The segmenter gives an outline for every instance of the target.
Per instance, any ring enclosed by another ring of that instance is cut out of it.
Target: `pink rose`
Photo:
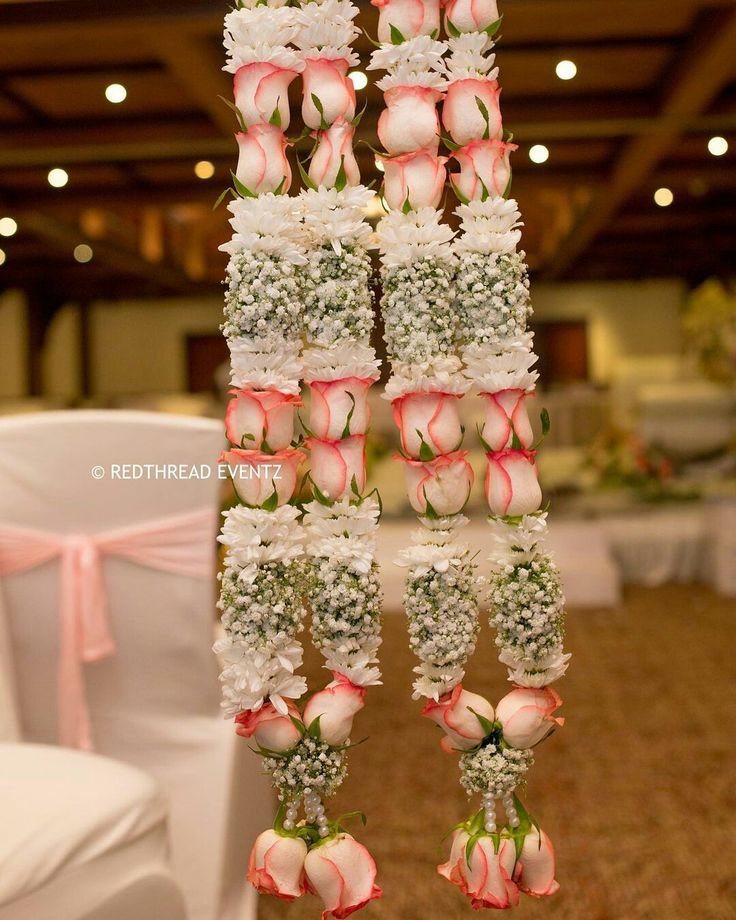
[[[485,481],[486,498],[492,514],[502,516],[515,516],[533,513],[539,509],[542,499],[539,483],[534,451],[520,450],[505,450],[486,454],[488,464]]]
[[[526,404],[527,393],[520,388],[502,390],[495,393],[483,393],[479,394],[486,400],[486,417],[481,437],[492,451],[502,451],[512,446],[514,431],[523,449],[530,449],[534,440],[533,432],[529,419]]]
[[[399,155],[422,149],[436,154],[439,146],[440,124],[436,103],[442,98],[442,94],[433,88],[409,85],[393,87],[384,93],[384,99],[387,107],[382,111],[378,121],[378,136],[385,149],[392,155]]]
[[[392,24],[400,32],[403,38],[407,40],[422,35],[438,34],[440,25],[440,0],[371,0],[371,4],[379,8],[378,40],[383,43],[392,43],[391,28]]]
[[[321,493],[331,500],[337,500],[353,492],[353,479],[357,484],[357,490],[362,493],[366,480],[365,434],[356,434],[344,439],[322,439],[314,437],[306,439],[305,444],[311,451],[311,462],[310,475],[314,484]]]
[[[247,878],[259,893],[269,894],[290,902],[300,897],[307,892],[304,868],[307,855],[307,844],[301,838],[281,835],[271,828],[258,835],[250,855]]]
[[[309,58],[305,60],[305,68],[303,72],[303,95],[302,114],[305,124],[312,129],[319,129],[325,124],[329,126],[340,117],[350,122],[355,116],[356,100],[354,85],[347,75],[348,69],[348,61],[343,59]],[[319,105],[315,102],[313,97],[317,98]]]
[[[326,909],[322,914],[322,920],[342,920],[382,895],[381,889],[375,885],[376,865],[368,850],[347,833],[341,833],[310,850],[305,861],[305,870],[310,890],[322,898]]]
[[[360,184],[360,172],[352,147],[355,128],[351,123],[340,116],[325,130],[317,132],[318,141],[317,148],[312,157],[308,173],[310,179],[315,185],[330,188],[335,186],[341,165],[343,165],[347,184],[352,186]]]
[[[454,452],[459,448],[463,434],[458,411],[459,395],[437,392],[417,392],[404,395],[394,400],[392,404],[395,423],[399,429],[403,452],[413,458],[419,458],[423,443],[435,456]]]
[[[389,208],[400,211],[408,200],[412,210],[418,210],[424,207],[436,208],[441,200],[447,175],[445,167],[447,157],[439,157],[427,150],[419,150],[396,157],[382,159],[384,166],[384,195]]]
[[[502,120],[500,108],[500,89],[497,80],[467,78],[450,83],[442,109],[442,121],[451,138],[457,145],[464,146],[475,140],[485,138],[500,138],[502,134]],[[487,120],[482,110],[483,105],[488,114]]]
[[[322,690],[314,694],[307,703],[304,710],[304,722],[307,727],[319,716],[320,739],[330,745],[339,746],[346,742],[352,729],[354,715],[364,707],[365,689],[355,685],[345,676],[336,672],[332,672],[335,679]]]
[[[226,433],[230,442],[236,446],[246,449],[260,449],[264,441],[272,451],[284,449],[290,445],[294,437],[294,408],[303,404],[298,396],[282,393],[276,390],[256,391],[241,389],[233,389],[228,392],[235,397],[228,402],[225,417]]]
[[[347,426],[349,435],[366,433],[370,420],[370,409],[367,396],[372,380],[364,378],[351,377],[332,381],[313,381],[309,383],[311,393],[309,426],[313,436],[324,439],[341,439]]]
[[[438,515],[449,515],[460,513],[468,500],[474,479],[474,473],[466,458],[467,451],[454,451],[426,462],[411,460],[401,457],[405,465],[405,473],[408,497],[412,508],[420,514],[427,514],[428,503]]]
[[[518,887],[525,893],[535,897],[541,897],[555,894],[559,889],[559,885],[555,878],[555,856],[552,842],[545,832],[532,827],[526,836],[519,857],[520,871],[518,875]]]
[[[479,695],[466,691],[460,683],[449,693],[442,696],[438,702],[429,699],[421,714],[432,720],[447,733],[440,743],[442,748],[448,753],[455,753],[459,751],[466,751],[476,747],[488,735],[477,715],[491,723],[494,723],[494,710],[490,703]]]
[[[531,748],[542,740],[557,726],[563,726],[565,719],[551,715],[561,706],[562,701],[556,691],[549,687],[536,689],[519,687],[512,690],[499,701],[496,710],[496,719],[502,723],[504,740],[512,747],[520,749]]]
[[[471,899],[473,909],[506,909],[519,903],[519,890],[512,880],[515,861],[515,843],[508,838],[501,838],[498,853],[495,852],[494,839],[490,836],[481,836],[474,847],[470,859],[466,859],[466,849],[470,836],[464,829],[457,829],[454,834],[449,861],[437,867],[438,873],[460,888],[463,893]]]
[[[298,468],[305,456],[298,450],[288,448],[270,454],[255,450],[235,449],[220,453],[219,462],[227,464],[229,473],[239,498],[248,505],[259,508],[275,495],[279,506],[288,502],[296,489]]]
[[[511,177],[510,152],[517,149],[516,145],[505,143],[495,138],[484,140],[476,140],[471,142],[452,154],[460,166],[460,173],[450,174],[450,180],[458,196],[465,200],[483,200],[486,196],[495,197],[503,196]]]
[[[251,126],[247,132],[239,132],[236,136],[239,147],[239,155],[236,173],[237,179],[251,192],[256,195],[275,191],[280,188],[282,192],[288,191],[291,181],[291,169],[286,154],[287,140],[281,128],[274,125],[259,123]]]
[[[445,12],[446,22],[450,22],[458,32],[470,32],[483,31],[500,18],[497,5],[497,0],[445,0]],[[451,33],[449,26],[446,30]]]
[[[247,127],[259,123],[269,123],[278,109],[280,117],[280,128],[285,131],[289,128],[290,110],[288,95],[288,86],[298,75],[296,71],[279,67],[269,62],[255,62],[239,67],[234,78],[234,93],[235,105],[239,110]]]
[[[270,701],[257,710],[246,710],[239,713],[235,716],[236,732],[239,736],[246,738],[254,737],[259,747],[270,751],[281,752],[289,750],[295,746],[303,736],[290,717],[301,719],[299,711],[292,701],[286,701],[289,715],[283,716]]]

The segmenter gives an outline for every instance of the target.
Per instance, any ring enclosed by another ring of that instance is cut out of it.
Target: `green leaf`
[[[353,494],[360,498],[361,494],[358,486],[357,479],[354,473],[351,480],[351,490]]]
[[[300,159],[297,156],[297,162],[301,178],[307,188],[313,190],[317,190],[317,185],[312,181],[307,172],[304,168]]]
[[[346,422],[341,435],[341,439],[344,439],[350,436],[350,425],[356,406],[356,401],[353,394],[346,390],[344,391],[351,401],[352,405],[347,415]]]
[[[240,181],[231,169],[231,177],[232,177],[235,190],[241,198],[256,198],[257,196]]]
[[[481,98],[477,96],[475,96],[476,105],[485,121],[486,127],[483,137],[483,139],[489,139],[490,135],[490,117],[488,109]]]
[[[286,176],[284,176],[279,184],[275,190],[273,194],[276,196],[281,195],[283,192],[286,181]]]
[[[314,105],[320,115],[321,122],[320,123],[320,129],[323,130],[328,128],[329,126],[324,117],[324,111],[323,106],[320,99],[316,94],[312,93],[311,98]]]
[[[490,24],[484,31],[492,38],[498,31],[502,23],[503,15],[500,15],[499,19]]]
[[[494,733],[495,728],[493,723],[487,718],[475,711],[471,706],[466,707],[475,715],[485,733],[485,738]]]
[[[453,24],[449,18],[446,18],[445,23],[448,34],[452,37],[457,38],[462,34],[460,30]]]
[[[229,194],[234,194],[232,187],[226,187],[218,197],[215,202],[212,209],[213,211],[216,210],[226,197]]]
[[[441,134],[441,139],[444,144],[447,148],[453,152],[461,149],[461,145],[456,144],[450,137]]]
[[[262,509],[270,512],[275,511],[278,506],[278,496],[275,486],[274,490],[267,500],[261,505]]]
[[[465,851],[465,856],[466,862],[469,867],[471,857],[480,837],[484,835],[481,834],[473,834],[469,839],[466,844]]]
[[[235,113],[238,124],[240,128],[243,132],[247,131],[247,127],[243,115],[235,104],[230,100],[218,94],[218,98],[223,102]]]
[[[398,45],[404,43],[406,40],[400,30],[394,25],[390,23],[390,40],[393,45]]]
[[[540,414],[540,418],[542,427],[542,437],[545,437],[549,433],[551,426],[551,422],[549,413],[547,409],[544,407]]]
[[[425,516],[430,520],[436,520],[440,517],[435,510],[427,497],[426,492],[426,487],[423,490],[426,506]]]
[[[456,196],[461,203],[465,205],[469,204],[470,199],[464,196],[460,191],[456,184],[451,179],[450,183]]]
[[[248,432],[243,434],[241,439],[240,448],[247,449],[245,443],[244,445],[245,440],[251,441],[255,442],[255,436]]]
[[[335,181],[335,189],[339,192],[345,188],[347,184],[347,179],[345,167],[345,157],[341,155],[340,162],[340,166]]]
[[[306,732],[306,727],[302,721],[296,717],[290,714],[290,719],[297,729],[303,734]]]
[[[415,429],[420,439],[420,444],[419,459],[423,461],[430,461],[435,459],[435,454],[426,442],[420,429]]]
[[[354,117],[352,121],[352,125],[357,128],[359,126],[362,119],[366,111],[368,103],[366,102],[363,107],[361,111]]]
[[[310,475],[310,480],[312,487],[313,497],[321,504],[325,506],[330,507],[334,504],[332,500],[327,496],[323,493],[320,490],[313,481]]]
[[[273,125],[277,127],[281,128],[282,124],[282,120],[280,110],[278,104],[274,110],[269,120],[269,124]]]
[[[408,194],[402,205],[401,210],[403,214],[408,214],[413,210],[411,204],[409,200],[409,196]]]
[[[311,722],[307,728],[308,735],[317,740],[320,740],[321,735],[320,726],[321,714]]]

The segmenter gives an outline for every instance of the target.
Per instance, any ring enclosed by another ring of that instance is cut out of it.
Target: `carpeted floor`
[[[736,701],[734,697],[736,630],[736,603],[719,599],[703,588],[674,586],[656,590],[630,589],[621,611],[569,612],[567,646],[575,654],[568,674],[557,686],[565,702],[566,725],[539,748],[523,801],[555,841],[558,857],[559,895],[541,902],[524,897],[514,916],[574,920],[711,920],[736,918],[736,765],[735,761]],[[334,803],[337,811],[365,810],[370,823],[354,831],[376,856],[384,897],[356,916],[379,920],[453,920],[474,915],[462,895],[435,873],[440,838],[470,811],[452,758],[439,750],[440,731],[419,716],[420,704],[411,701],[409,688],[414,661],[407,647],[403,616],[386,615],[382,657],[386,684],[370,693],[367,707],[358,718],[356,736],[369,735],[369,741],[352,753],[349,776]],[[464,684],[495,702],[506,691],[502,670],[495,658],[487,626]],[[260,920],[319,918],[319,902],[309,895],[292,905],[262,898]],[[320,685],[319,663],[314,655],[309,660],[310,687]]]

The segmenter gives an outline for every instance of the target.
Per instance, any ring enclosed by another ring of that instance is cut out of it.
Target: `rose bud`
[[[396,157],[382,159],[384,166],[384,196],[390,209],[401,210],[407,201],[412,210],[418,210],[424,207],[436,208],[441,200],[447,175],[445,165],[447,158],[436,156],[431,152],[424,149]]]
[[[259,893],[269,894],[290,902],[306,893],[307,889],[304,868],[308,847],[302,838],[281,835],[271,828],[260,834],[256,840],[250,855],[247,878]]]
[[[516,688],[503,697],[496,707],[496,719],[502,723],[504,739],[509,746],[520,749],[531,748],[542,740],[557,726],[563,726],[565,719],[551,715],[563,704],[561,699],[554,689],[547,687],[538,689],[532,688]]]
[[[235,134],[239,147],[239,155],[236,173],[237,179],[252,193],[256,195],[280,190],[285,193],[291,185],[291,169],[286,154],[287,140],[282,130],[274,125],[258,123],[251,126],[248,131]]]
[[[364,707],[365,688],[356,686],[345,676],[336,672],[332,672],[335,679],[322,690],[314,694],[307,703],[304,710],[304,723],[308,728],[316,718],[320,718],[319,727],[321,740],[330,745],[339,746],[346,742],[351,732],[354,715]]]
[[[503,196],[511,177],[510,152],[517,149],[516,145],[505,143],[495,138],[473,141],[452,154],[460,166],[460,172],[449,175],[452,185],[461,200],[483,200],[486,196],[495,197]]]
[[[225,418],[226,431],[229,441],[236,446],[246,449],[260,449],[264,441],[271,451],[284,449],[290,445],[294,437],[294,407],[302,405],[300,397],[274,390],[264,391],[254,391],[242,389],[235,389],[228,392],[235,397],[228,402]]]
[[[474,479],[474,473],[466,458],[467,451],[454,451],[426,462],[411,460],[401,457],[404,463],[408,498],[413,509],[420,514],[427,514],[429,504],[438,515],[450,515],[460,513],[468,500]]]
[[[281,752],[289,750],[295,746],[303,736],[290,717],[301,719],[299,711],[291,700],[286,703],[289,715],[283,716],[270,701],[257,710],[246,710],[238,713],[235,719],[237,735],[246,738],[253,737],[260,748],[276,752]]]
[[[547,834],[532,827],[526,836],[519,857],[520,872],[517,881],[520,891],[535,897],[542,897],[555,894],[559,889],[559,885],[555,878],[555,855],[552,843]]]
[[[372,900],[381,897],[381,889],[375,885],[376,865],[368,850],[347,833],[342,833],[309,851],[305,861],[305,871],[310,889],[323,900],[325,907],[321,920],[332,918],[341,920],[365,906]]]
[[[458,32],[481,32],[500,19],[496,0],[446,0],[445,7],[446,23],[451,23]],[[452,30],[448,25],[447,30],[450,34]]]
[[[392,43],[391,25],[398,30],[403,38],[407,40],[422,35],[438,34],[440,25],[440,0],[371,0],[371,4],[379,8],[378,41],[384,43]]]
[[[448,862],[437,867],[438,873],[457,886],[467,896],[471,898],[473,909],[506,909],[519,903],[519,890],[512,880],[515,861],[515,845],[509,838],[501,838],[498,853],[495,853],[494,837],[483,835],[477,841],[468,860],[466,850],[470,837],[465,830],[459,829],[454,832],[450,856]]]
[[[370,421],[370,409],[367,396],[373,380],[364,378],[351,377],[332,381],[313,381],[308,384],[311,392],[309,426],[312,434],[318,438],[332,440],[342,438],[347,427],[347,434],[365,434]]]
[[[259,123],[269,123],[278,109],[280,121],[279,127],[284,131],[288,130],[290,119],[290,109],[288,97],[288,86],[298,75],[296,71],[280,67],[268,62],[255,62],[239,67],[234,78],[234,96],[235,104],[242,116],[247,127]]]
[[[330,500],[337,500],[354,492],[353,485],[361,494],[365,487],[366,479],[365,435],[357,434],[344,439],[323,439],[312,437],[306,439],[305,444],[311,451],[311,461],[310,476],[317,489]]]
[[[312,157],[308,173],[310,179],[315,185],[330,188],[335,186],[342,165],[347,183],[353,186],[360,184],[360,171],[354,154],[352,145],[355,127],[342,117],[338,117],[326,130],[318,132],[318,141],[317,148]]]
[[[302,76],[303,80],[303,95],[302,114],[305,125],[314,130],[333,124],[340,116],[347,121],[351,121],[355,115],[356,102],[355,89],[352,82],[348,77],[348,61],[344,59],[307,58]]]
[[[505,451],[486,453],[487,467],[485,482],[486,499],[492,514],[500,516],[516,516],[533,513],[539,509],[542,499],[542,495],[539,483],[534,451],[520,450],[503,450]]]
[[[485,738],[488,733],[478,716],[490,723],[494,723],[494,711],[492,705],[481,696],[467,691],[459,684],[449,693],[441,697],[439,701],[429,700],[422,711],[423,716],[432,720],[444,730],[446,735],[439,744],[448,753],[469,750],[476,747]]]
[[[494,393],[483,393],[479,394],[486,400],[486,415],[482,435],[484,441],[492,451],[501,451],[511,447],[515,433],[522,448],[530,449],[534,440],[533,432],[529,419],[526,404],[527,392],[517,388],[504,390]]]
[[[442,121],[454,143],[463,146],[474,140],[485,138],[500,138],[502,134],[502,120],[499,102],[500,98],[500,89],[497,80],[468,78],[450,83],[442,109]],[[488,114],[487,118],[482,110],[483,106]]]
[[[423,443],[434,456],[451,453],[459,448],[463,435],[458,410],[459,395],[437,392],[417,392],[404,395],[394,400],[392,404],[395,423],[399,429],[403,452],[413,458],[420,458]]]
[[[221,454],[218,462],[228,464],[228,470],[239,498],[249,506],[260,507],[273,498],[275,492],[278,507],[288,502],[296,489],[298,468],[305,458],[301,451],[289,448],[278,451],[273,454],[264,453],[258,450],[246,450],[234,448]]]
[[[378,136],[385,149],[392,155],[399,155],[422,149],[436,154],[439,146],[440,124],[436,104],[442,97],[441,93],[429,87],[410,85],[393,87],[384,93],[386,107],[378,119]]]

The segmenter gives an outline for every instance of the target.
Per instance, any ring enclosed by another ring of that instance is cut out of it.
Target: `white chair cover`
[[[84,667],[84,679],[96,751],[135,764],[155,775],[170,800],[173,868],[184,890],[190,920],[254,917],[250,887],[243,881],[249,846],[255,834],[271,821],[271,797],[258,762],[219,713],[217,666],[212,651],[215,594],[213,529],[211,545],[212,579],[203,580],[145,567],[115,556],[106,557],[103,564],[109,618],[116,646],[115,655]],[[111,464],[185,464],[190,468],[209,464],[214,472],[222,438],[222,425],[213,421],[149,413],[97,410],[41,414],[0,420],[0,523],[60,533],[99,533],[218,504],[221,482],[215,477],[188,479],[111,479]],[[56,677],[59,647],[59,563],[55,561],[2,579],[2,591],[13,662],[20,727],[24,740],[55,744],[57,737]],[[91,467],[103,467],[105,478],[93,479]]]

